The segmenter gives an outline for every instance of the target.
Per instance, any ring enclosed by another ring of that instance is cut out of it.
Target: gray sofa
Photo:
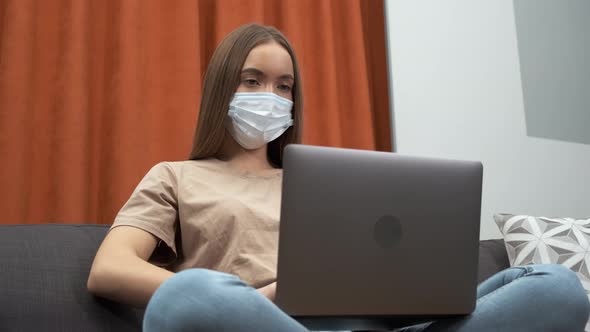
[[[0,331],[141,331],[142,310],[94,297],[86,291],[86,282],[92,261],[97,249],[108,229],[109,225],[79,225],[45,224],[41,225],[0,225]],[[495,273],[509,267],[503,240],[486,240],[480,242],[478,278],[480,282]]]

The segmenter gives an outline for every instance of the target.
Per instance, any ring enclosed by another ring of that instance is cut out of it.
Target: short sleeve
[[[161,240],[155,250],[151,260],[162,265],[166,265],[172,261],[177,257],[177,252],[175,242],[175,233],[178,221],[177,180],[172,166],[168,163],[163,162],[156,165],[145,175],[136,188],[129,199],[121,209],[117,215],[111,229],[123,225],[136,227],[146,231],[152,234]],[[166,244],[167,248],[161,245],[162,241]]]

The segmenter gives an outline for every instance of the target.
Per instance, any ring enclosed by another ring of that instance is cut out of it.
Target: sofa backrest
[[[501,271],[509,267],[509,261],[503,239],[493,239],[489,240],[484,240],[480,241],[479,248],[478,278],[478,283],[482,282],[496,273]]]
[[[102,225],[68,225],[47,224],[43,225],[0,225],[0,331],[140,331],[144,311],[92,296],[87,290],[86,284],[91,264],[98,248],[109,227]]]
[[[144,311],[93,296],[87,292],[86,283],[91,265],[97,250],[108,230],[109,225],[79,225],[46,224],[42,225],[0,225],[0,331],[20,330],[25,331],[140,331]],[[478,278],[480,282],[497,272],[508,267],[508,260],[502,240],[487,240],[480,243]]]

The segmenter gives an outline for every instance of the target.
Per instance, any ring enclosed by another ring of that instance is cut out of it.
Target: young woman
[[[281,180],[282,150],[288,143],[297,143],[301,141],[302,98],[301,81],[295,54],[287,39],[274,28],[252,24],[243,26],[229,34],[216,49],[205,76],[197,130],[189,160],[180,162],[163,162],[153,167],[140,183],[119,213],[96,255],[88,281],[89,292],[117,301],[146,307],[143,328],[147,331],[307,331],[304,327],[280,310],[274,303]],[[588,317],[589,307],[585,294],[575,274],[562,266],[545,265],[509,269],[491,278],[479,286],[477,308],[472,315],[459,319],[436,322],[409,329],[433,331],[581,331]]]

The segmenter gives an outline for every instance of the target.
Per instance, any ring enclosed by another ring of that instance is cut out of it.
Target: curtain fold
[[[202,80],[208,61],[217,45],[225,35],[244,23],[255,22],[274,26],[283,31],[293,44],[301,66],[305,98],[304,121],[304,143],[308,144],[391,151],[391,146],[383,2],[376,0],[248,0],[181,0],[172,2],[164,0],[60,0],[48,1],[26,0],[0,0],[0,153],[2,160],[0,172],[2,224],[29,223],[110,223],[139,181],[151,166],[162,160],[184,160],[188,156],[196,123]]]

